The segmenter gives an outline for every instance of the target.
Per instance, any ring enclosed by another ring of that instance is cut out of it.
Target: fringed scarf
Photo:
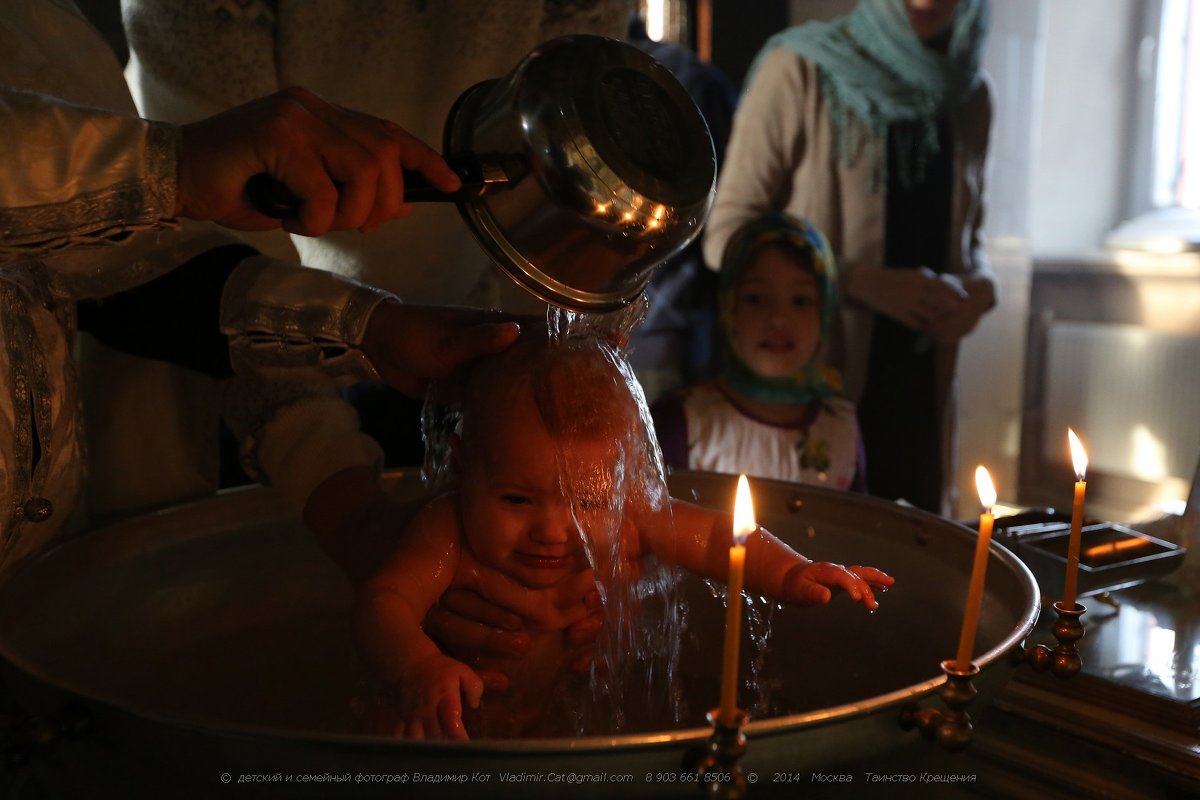
[[[960,104],[980,79],[980,61],[990,13],[989,0],[960,0],[956,9],[946,54],[926,46],[912,30],[903,0],[861,0],[850,15],[826,22],[816,21],[790,28],[770,37],[754,59],[747,76],[747,85],[767,53],[781,45],[814,62],[819,68],[821,92],[830,113],[835,158],[852,168],[863,151],[870,160],[872,189],[886,185],[888,164],[884,147],[888,126],[899,121],[917,123],[895,132],[905,137],[898,149],[897,163],[892,164],[902,185],[909,186],[923,175],[926,160],[938,152],[937,125],[939,117]]]
[[[798,265],[814,274],[820,301],[820,339],[824,341],[831,327],[836,309],[837,278],[835,261],[826,238],[811,224],[782,213],[771,212],[751,220],[741,227],[728,243],[719,276],[718,298],[725,363],[722,377],[739,392],[762,403],[802,405],[818,398],[843,394],[841,376],[835,369],[810,362],[794,375],[770,379],[757,374],[736,355],[731,344],[737,290],[743,274],[763,247],[774,244],[784,245],[796,255]]]

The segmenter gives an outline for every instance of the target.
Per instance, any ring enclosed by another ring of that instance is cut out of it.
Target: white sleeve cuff
[[[379,444],[361,431],[358,416],[354,409],[338,397],[311,398],[285,407],[264,425],[249,443],[243,456],[284,498],[290,510],[300,517],[312,491],[329,477],[348,468],[366,466],[382,469],[383,451]]]
[[[233,370],[277,380],[346,383],[380,379],[361,347],[369,318],[379,303],[394,296],[386,292],[321,270],[300,267],[261,255],[244,260],[227,279],[221,302],[221,329],[228,337]]]

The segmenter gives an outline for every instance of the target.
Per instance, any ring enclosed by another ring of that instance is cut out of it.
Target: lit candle
[[[985,467],[979,465],[976,472],[976,483],[981,503],[984,509],[980,516],[979,529],[971,578],[956,659],[957,669],[964,672],[970,669],[978,619],[980,611],[986,571],[988,553],[994,520],[992,509],[996,501],[997,495],[989,474]]]
[[[733,727],[737,724],[737,710],[738,664],[742,595],[745,555],[744,541],[756,528],[754,512],[746,475],[741,475],[738,482],[735,503],[732,542],[729,553],[729,571],[727,583],[727,606],[719,719],[724,726]]]
[[[1075,484],[1072,519],[1069,541],[1064,594],[1062,602],[1065,608],[1069,610],[1074,609],[1077,589],[1077,578],[1084,504],[1086,491],[1085,475],[1088,463],[1087,454],[1075,433],[1068,427],[1068,437],[1075,471],[1077,479]]]

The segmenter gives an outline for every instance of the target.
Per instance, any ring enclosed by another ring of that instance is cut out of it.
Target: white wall
[[[1001,502],[1014,500],[1017,493],[1026,332],[1032,259],[1031,233],[1034,216],[1031,200],[1038,160],[1036,134],[1041,113],[1041,91],[1046,33],[1046,0],[1004,0],[992,3],[992,17],[983,64],[992,81],[994,114],[990,151],[985,227],[990,261],[998,282],[999,302],[961,346],[959,365],[959,452],[956,485],[960,491],[955,517],[968,519],[980,511],[973,473],[980,463],[987,467],[999,492]]]
[[[1136,52],[1141,36],[1145,0],[992,0],[993,20],[984,62],[996,89],[987,229],[991,259],[1000,285],[1001,302],[962,345],[960,366],[959,517],[968,517],[978,509],[971,490],[974,465],[981,462],[990,468],[1003,498],[1014,499],[1017,489],[1026,336],[1031,274],[1039,258],[1078,256],[1099,252],[1106,234],[1128,214],[1131,181],[1138,166],[1133,157],[1134,111],[1139,105]]]
[[[1046,38],[1040,120],[1037,124],[1036,171],[1033,182],[1031,243],[1034,258],[1085,254],[1099,247],[1108,231],[1121,221],[1126,208],[1124,192],[1130,177],[1130,148],[1136,81],[1135,51],[1140,35],[1143,0],[1052,0],[1046,3]]]

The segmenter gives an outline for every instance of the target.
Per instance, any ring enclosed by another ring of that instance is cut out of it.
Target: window
[[[1158,207],[1181,207],[1200,210],[1200,3],[1195,0],[1163,0],[1161,26],[1158,38],[1153,147],[1153,206]]]
[[[1144,34],[1139,51],[1139,71],[1142,97],[1135,108],[1135,140],[1129,208],[1136,216],[1114,229],[1107,238],[1107,246],[1132,264],[1147,254],[1154,258],[1182,255],[1188,259],[1200,251],[1200,0],[1158,0],[1144,4]]]

